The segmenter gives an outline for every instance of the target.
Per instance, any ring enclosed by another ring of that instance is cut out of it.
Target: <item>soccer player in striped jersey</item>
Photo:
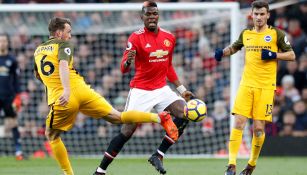
[[[232,112],[235,117],[234,127],[231,131],[229,142],[229,158],[228,167],[224,175],[236,175],[236,159],[242,139],[243,130],[249,118],[253,120],[253,132],[251,153],[250,158],[246,167],[239,175],[251,175],[255,168],[263,144],[265,139],[265,122],[272,122],[272,116],[274,93],[276,86],[277,60],[294,61],[295,59],[295,54],[284,32],[274,27],[268,25],[267,22],[270,16],[268,2],[256,0],[252,4],[252,16],[254,27],[250,29],[246,29],[242,31],[237,41],[231,45],[223,49],[216,49],[215,54],[216,61],[221,61],[221,58],[227,56],[234,54],[243,47],[245,47],[245,64],[243,74]]]
[[[177,140],[178,138],[178,130],[176,126],[173,122],[170,115],[166,112],[161,112],[159,115],[154,113],[142,112],[136,110],[132,110],[125,112],[120,112],[113,108],[106,100],[87,85],[84,80],[73,67],[73,56],[74,52],[73,47],[69,41],[71,38],[71,23],[69,19],[55,17],[50,20],[49,27],[50,36],[49,40],[39,45],[35,51],[34,55],[35,63],[35,75],[46,87],[46,91],[48,98],[48,104],[50,107],[50,111],[47,117],[45,134],[51,146],[51,148],[55,158],[63,171],[65,175],[72,175],[74,174],[68,158],[68,154],[65,146],[60,137],[61,132],[70,130],[73,126],[78,112],[97,119],[104,119],[112,123],[145,123],[152,122],[161,124],[172,139]]]

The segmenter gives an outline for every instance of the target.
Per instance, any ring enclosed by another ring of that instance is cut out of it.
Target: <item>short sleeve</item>
[[[233,48],[237,50],[242,50],[240,49],[244,46],[243,41],[243,35],[244,31],[242,31],[239,37],[232,45]]]
[[[283,52],[291,51],[293,50],[289,41],[285,33],[282,31],[278,29],[276,29],[277,35],[277,43],[278,49],[282,51]]]
[[[133,50],[137,50],[137,38],[136,33],[135,35],[134,33],[130,35],[128,39],[126,49],[125,48],[126,51]]]
[[[73,55],[73,46],[68,42],[61,42],[60,44],[59,42],[58,58],[60,60],[67,60],[69,62],[71,59]]]

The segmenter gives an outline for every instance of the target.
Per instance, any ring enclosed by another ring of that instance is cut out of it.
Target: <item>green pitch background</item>
[[[223,175],[227,161],[226,159],[172,159],[170,158],[165,160],[164,164],[168,171],[167,175]],[[23,161],[15,161],[14,157],[0,157],[0,175],[62,175],[54,159],[49,158],[41,159],[31,159]],[[296,157],[266,157],[260,159],[253,175],[307,175],[307,157],[300,158]],[[115,160],[108,170],[108,175],[156,175],[158,174],[145,158],[135,159],[120,158]],[[76,175],[91,175],[100,161],[99,159],[72,158],[72,164]],[[238,171],[242,169],[245,165],[247,160],[242,159],[238,161]]]

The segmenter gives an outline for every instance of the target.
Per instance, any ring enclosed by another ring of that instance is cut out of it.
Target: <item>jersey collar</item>
[[[158,35],[160,31],[160,27],[158,25],[157,29],[158,27],[158,31],[157,34],[153,33],[155,32],[149,31],[145,26],[144,28],[145,32],[149,34],[154,35]]]

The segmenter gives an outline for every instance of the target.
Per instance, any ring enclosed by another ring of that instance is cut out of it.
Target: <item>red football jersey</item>
[[[158,28],[158,33],[156,34],[150,31],[145,28],[143,28],[131,34],[128,40],[127,47],[124,53],[121,63],[121,70],[124,74],[130,70],[129,66],[125,70],[124,65],[127,59],[127,55],[129,51],[134,50],[136,51],[135,64],[135,75],[130,83],[130,88],[137,88],[147,90],[152,90],[160,88],[166,85],[167,78],[171,83],[178,79],[177,75],[172,65],[172,57],[176,41],[174,35],[167,31],[161,28]]]

